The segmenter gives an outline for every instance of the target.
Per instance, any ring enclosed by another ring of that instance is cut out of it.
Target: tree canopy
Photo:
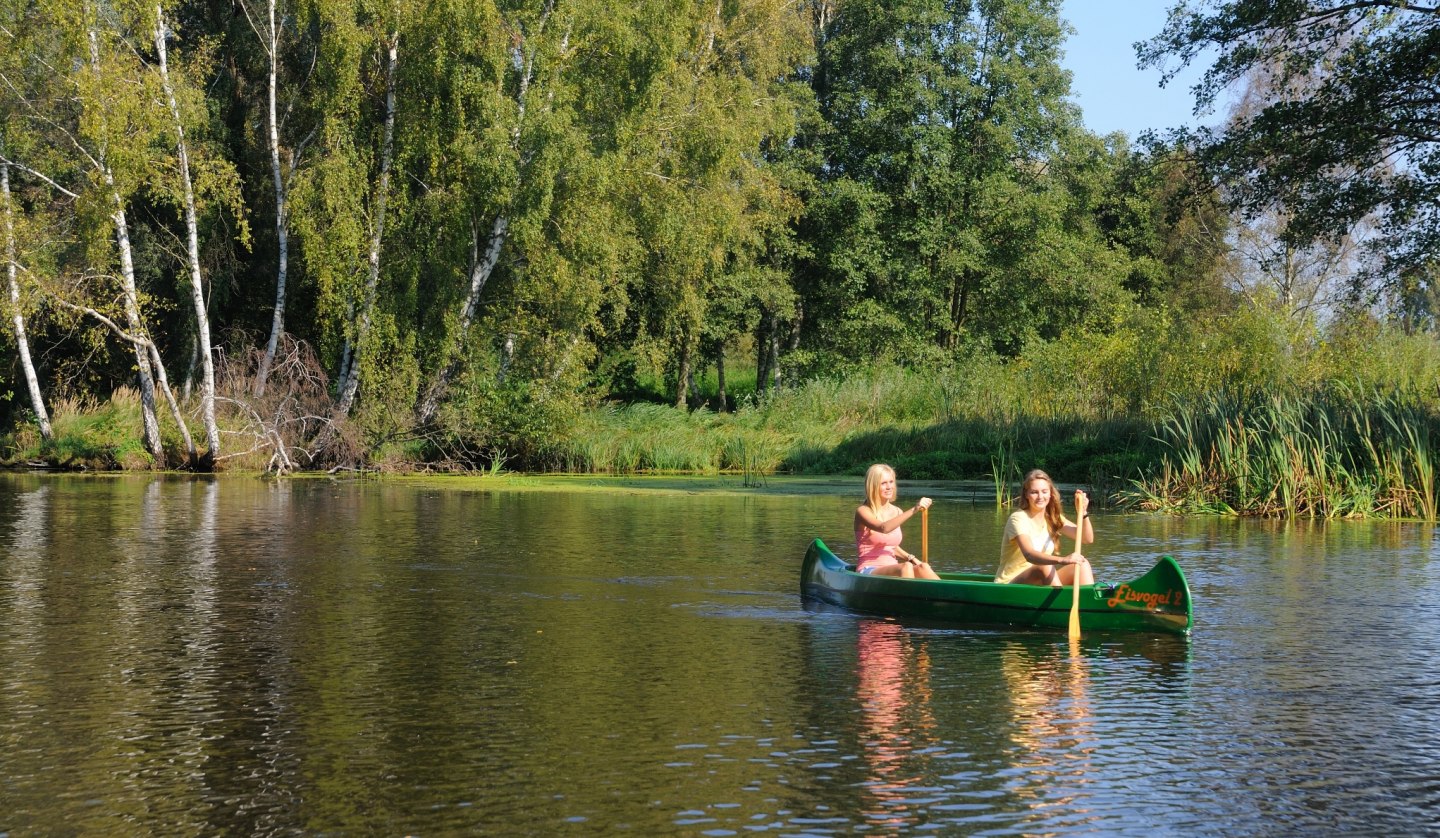
[[[1169,76],[1202,56],[1215,56],[1195,91],[1198,110],[1213,106],[1226,90],[1258,70],[1270,76],[1268,102],[1221,128],[1199,130],[1185,138],[1209,170],[1224,182],[1238,207],[1255,215],[1278,203],[1288,212],[1287,236],[1300,243],[1344,235],[1369,216],[1378,220],[1376,243],[1382,251],[1389,277],[1432,266],[1440,245],[1440,6],[1403,0],[1232,0],[1228,2],[1181,2],[1172,7],[1164,31],[1138,48],[1142,63],[1167,68]]]

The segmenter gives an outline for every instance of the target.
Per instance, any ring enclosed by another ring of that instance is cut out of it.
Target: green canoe
[[[834,553],[818,538],[809,547],[802,566],[801,585],[803,596],[855,611],[968,625],[994,625],[1067,629],[1073,589],[994,583],[992,575],[968,573],[941,573],[939,581],[917,580],[860,575]],[[1124,630],[1189,634],[1192,624],[1191,597],[1183,572],[1171,556],[1163,556],[1148,573],[1122,584],[1081,586],[1079,595],[1081,630]]]

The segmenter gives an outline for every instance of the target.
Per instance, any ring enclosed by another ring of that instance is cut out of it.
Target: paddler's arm
[[[857,508],[856,518],[872,531],[883,533],[888,533],[899,527],[919,510],[927,508],[932,504],[931,499],[923,496],[914,506],[884,521],[879,520],[872,509],[867,505],[863,505]]]
[[[1088,513],[1088,497],[1083,490],[1076,490],[1075,495],[1075,501],[1078,515],[1082,518],[1084,530],[1083,543],[1093,543],[1095,538],[1091,519]],[[1062,535],[1074,539],[1077,531],[1074,522],[1068,519],[1062,519]]]
[[[1036,565],[1059,565],[1077,564],[1086,560],[1083,555],[1075,554],[1064,556],[1045,553],[1033,547],[1024,536],[1015,536],[1015,541],[1025,559],[1030,563]]]

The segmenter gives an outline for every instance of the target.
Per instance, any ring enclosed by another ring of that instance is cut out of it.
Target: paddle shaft
[[[1080,592],[1080,579],[1079,568],[1076,564],[1073,568],[1072,603],[1069,618],[1068,634],[1070,639],[1079,639],[1081,635],[1079,610]],[[1083,541],[1084,513],[1077,502],[1076,541],[1075,553],[1079,555],[1082,551]]]
[[[921,508],[922,516],[922,554],[921,558],[922,564],[928,564],[928,507]]]

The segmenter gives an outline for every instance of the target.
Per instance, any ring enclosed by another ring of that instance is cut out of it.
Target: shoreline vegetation
[[[1410,336],[1383,326],[1283,333],[1259,310],[1217,323],[1077,336],[1040,345],[1015,360],[978,356],[945,368],[924,371],[880,364],[839,379],[816,378],[756,396],[752,381],[731,381],[738,404],[727,412],[642,401],[595,403],[538,435],[516,424],[482,448],[454,425],[383,441],[367,451],[365,474],[547,474],[728,476],[743,488],[757,488],[769,477],[859,475],[872,462],[889,462],[908,480],[980,481],[1003,504],[1024,468],[1044,467],[1062,481],[1093,486],[1109,507],[1169,513],[1308,518],[1437,519],[1435,444],[1440,440],[1440,348],[1427,336]],[[59,402],[53,412],[54,437],[43,441],[31,423],[0,439],[4,465],[90,470],[148,470],[136,395],[123,389],[107,402]],[[225,471],[268,472],[269,449],[258,445],[255,452],[232,460]],[[1067,400],[1053,387],[1067,369],[1083,397]],[[699,397],[714,396],[713,381],[701,379]],[[172,427],[164,429],[168,446],[181,444]],[[238,437],[254,431],[232,426],[224,431]]]

